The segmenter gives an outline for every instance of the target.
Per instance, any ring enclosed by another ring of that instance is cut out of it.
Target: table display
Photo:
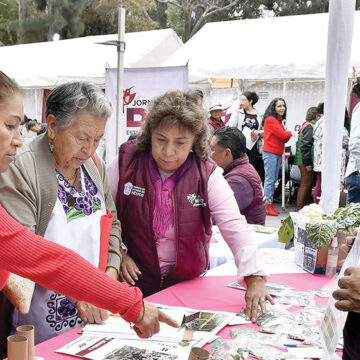
[[[216,242],[210,242],[209,257],[210,257],[209,264],[209,268],[211,269],[222,264],[227,262],[233,259],[233,255],[230,249],[223,238],[218,228],[215,224],[212,228],[213,236]],[[276,228],[266,227],[259,225],[250,225],[249,223],[248,228],[251,236],[258,249],[259,248],[273,248],[284,249],[286,244],[278,242],[278,233]]]
[[[213,311],[225,311],[233,313],[237,313],[245,306],[245,292],[240,290],[227,287],[228,284],[234,281],[234,276],[206,276],[183,282],[155,294],[147,298],[147,300],[155,303],[176,306],[188,307]],[[334,280],[323,275],[315,275],[304,273],[300,274],[272,274],[268,283],[283,283],[288,285],[299,291],[319,290],[325,288],[332,288]],[[78,329],[74,329],[36,346],[36,355],[44,357],[46,359],[56,360],[76,358],[71,356],[55,353],[54,350],[58,349],[80,336],[77,333]],[[218,334],[221,338],[230,339],[229,327],[227,327]],[[327,299],[316,296],[316,303],[324,305],[327,303]],[[256,324],[245,324],[240,326],[252,329],[258,328]],[[238,325],[230,328],[233,329],[240,328]]]

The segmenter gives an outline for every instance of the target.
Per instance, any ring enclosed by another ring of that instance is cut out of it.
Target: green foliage
[[[293,222],[290,216],[287,217],[287,218],[283,220],[278,232],[278,241],[282,243],[288,243],[293,238],[294,234],[294,227]]]
[[[332,220],[324,220],[314,223],[306,223],[306,229],[308,236],[308,238],[311,242],[317,249],[321,249],[326,247],[330,244],[332,239],[336,234],[338,230],[338,225],[336,221]]]
[[[152,11],[154,12],[156,8],[155,2],[146,0],[131,0],[126,2],[119,0],[105,0],[95,1],[87,0],[86,6],[82,14],[81,18],[85,26],[83,35],[85,36],[103,34],[113,34],[118,32],[118,8],[122,7],[126,9],[126,17],[125,28],[126,32],[130,32],[151,30],[159,28],[159,24],[151,19],[148,13]]]
[[[17,20],[18,16],[18,7],[15,1],[7,0],[1,0],[0,9],[0,41],[4,44],[15,44],[17,37],[16,28],[9,25],[13,22]]]

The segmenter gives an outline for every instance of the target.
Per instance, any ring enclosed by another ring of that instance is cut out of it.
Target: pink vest
[[[224,176],[226,180],[233,176],[238,175],[244,177],[250,183],[253,188],[254,192],[254,198],[251,204],[246,208],[240,212],[246,217],[248,223],[253,224],[260,224],[265,225],[266,211],[266,203],[263,191],[261,184],[261,180],[258,174],[253,166],[249,162],[248,157],[243,157],[237,159],[228,165],[224,170]]]
[[[116,203],[118,215],[122,225],[122,239],[128,249],[128,254],[136,263],[142,273],[136,284],[142,291],[145,297],[173,284],[199,276],[208,267],[209,259],[208,253],[211,234],[211,226],[210,213],[208,205],[207,186],[208,180],[216,165],[212,160],[200,161],[191,153],[191,165],[179,180],[173,192],[174,226],[176,245],[176,261],[174,269],[165,277],[161,278],[158,256],[152,226],[155,194],[155,190],[149,175],[149,152],[136,151],[136,146],[134,142],[128,142],[121,146],[119,152],[119,179]]]

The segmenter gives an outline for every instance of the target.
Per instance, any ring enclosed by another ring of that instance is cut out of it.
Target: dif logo
[[[136,94],[135,92],[132,92],[132,87],[124,90],[123,93],[123,114],[125,111],[125,106],[132,106],[126,108],[126,113],[127,127],[139,127],[144,119],[145,115],[145,108],[150,102],[150,100],[140,99],[135,100]]]

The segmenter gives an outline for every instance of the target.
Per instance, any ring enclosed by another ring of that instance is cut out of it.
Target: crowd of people
[[[237,268],[237,281],[246,287],[246,319],[256,322],[259,310],[266,313],[266,301],[274,303],[265,286],[268,275],[254,243],[248,232],[247,223],[264,225],[266,215],[279,215],[273,206],[274,186],[279,174],[281,157],[286,143],[293,134],[284,127],[287,111],[285,99],[275,98],[270,102],[261,121],[255,107],[259,97],[253,92],[245,91],[230,124],[226,124],[221,117],[222,107],[219,103],[210,106],[210,119],[202,106],[203,94],[200,89],[190,93],[170,91],[153,99],[149,106],[139,136],[120,146],[117,156],[108,167],[95,153],[112,110],[111,104],[101,89],[89,82],[72,82],[59,85],[50,92],[46,105],[46,126],[35,124],[37,136],[22,146],[21,125],[31,130],[34,126],[24,116],[21,90],[15,82],[0,71],[0,235],[2,243],[0,258],[0,290],[4,287],[11,272],[33,280],[36,284],[29,313],[24,315],[1,298],[0,307],[7,306],[8,317],[0,322],[0,333],[14,332],[17,326],[29,323],[35,324],[37,342],[43,341],[84,322],[100,323],[107,319],[109,310],[134,323],[134,331],[144,339],[159,331],[161,321],[175,327],[179,325],[143,298],[171,285],[200,276],[209,267],[209,247],[212,237],[212,224],[216,223],[233,254]],[[300,168],[302,177],[298,198],[298,208],[308,202],[315,170],[321,174],[321,168],[314,166],[317,158],[316,145],[321,143],[323,118],[320,107],[311,107],[299,132],[297,164]],[[358,104],[353,113],[353,122],[349,144],[350,158],[345,181],[349,188],[349,200],[358,197],[360,162]],[[340,303],[353,295],[339,292],[336,296]],[[55,301],[61,303],[60,307],[50,306]]]
[[[268,105],[263,116],[259,115],[254,106],[258,100],[256,92],[246,91],[241,95],[241,100],[236,109],[231,115],[230,119],[226,124],[221,117],[222,106],[218,103],[213,105],[209,108],[210,115],[208,122],[212,134],[210,139],[216,138],[215,134],[223,127],[238,129],[244,136],[244,141],[246,148],[246,157],[261,179],[253,179],[252,184],[263,186],[266,202],[266,215],[278,216],[279,212],[273,207],[275,183],[278,183],[277,190],[281,188],[280,169],[285,146],[291,137],[297,137],[295,154],[288,154],[294,158],[293,163],[298,167],[301,176],[296,198],[296,212],[312,202],[319,203],[321,196],[322,155],[324,116],[324,103],[320,103],[307,109],[304,122],[296,133],[285,128],[287,112],[286,100],[279,98],[274,98]],[[347,203],[360,201],[360,188],[359,171],[360,167],[359,128],[358,121],[360,110],[357,105],[352,112],[351,133],[348,110],[344,110],[344,123],[342,141],[342,155],[340,179],[340,191],[347,187]],[[356,83],[353,88],[353,95],[360,99],[360,84]],[[248,193],[246,188],[241,189],[244,194]],[[237,150],[241,151],[241,145],[236,145]],[[215,160],[219,166],[223,166],[219,161]],[[234,152],[229,145],[228,150]],[[241,211],[243,209],[238,201]],[[245,182],[245,176],[241,181]],[[257,190],[253,189],[253,195]],[[242,212],[246,217],[246,212]]]

